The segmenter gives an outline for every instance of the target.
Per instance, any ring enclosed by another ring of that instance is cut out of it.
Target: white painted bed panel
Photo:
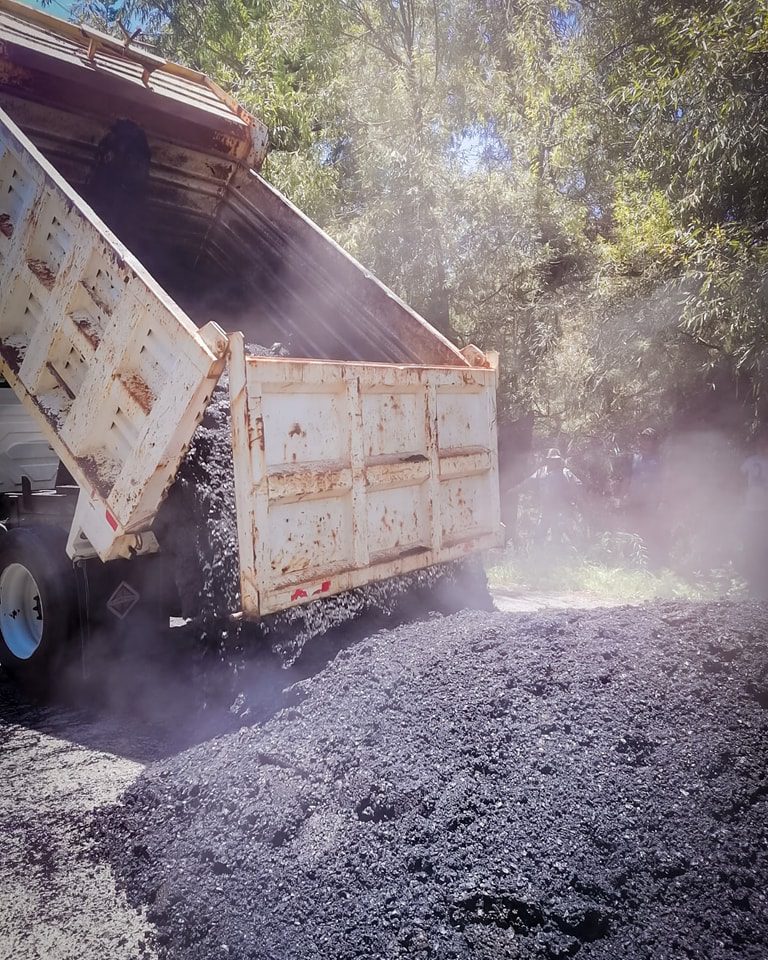
[[[483,368],[419,367],[246,357],[241,336],[231,337],[230,381],[243,614],[253,618],[371,582],[451,560],[501,544],[495,411],[496,369]]]

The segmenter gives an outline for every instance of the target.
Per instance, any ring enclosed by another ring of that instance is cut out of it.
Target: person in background
[[[538,542],[543,542],[549,539],[554,543],[562,542],[564,535],[571,524],[582,484],[580,480],[566,465],[558,448],[549,448],[544,463],[526,480],[516,489],[520,492],[531,491],[538,499],[539,516],[535,537]]]
[[[582,484],[579,496],[579,508],[581,515],[581,533],[585,545],[605,532],[609,522],[611,471],[611,465],[605,444],[595,437],[590,437],[584,442],[578,452],[578,458],[569,456],[568,462],[574,470]]]
[[[629,530],[642,538],[650,561],[657,564],[663,561],[666,555],[666,540],[660,510],[662,498],[662,465],[659,439],[656,431],[650,427],[643,430],[639,435],[637,451],[631,457],[623,502],[623,507]]]
[[[741,471],[745,481],[743,520],[744,524],[743,547],[743,562],[744,574],[753,591],[762,598],[768,597],[768,432],[764,432],[756,441],[754,451],[742,462]]]
[[[517,419],[500,423],[498,427],[498,447],[499,479],[501,499],[501,518],[506,530],[507,544],[519,551],[521,544],[518,527],[519,497],[518,486],[527,475],[530,468],[530,457],[533,444],[534,417],[532,412],[526,412]]]

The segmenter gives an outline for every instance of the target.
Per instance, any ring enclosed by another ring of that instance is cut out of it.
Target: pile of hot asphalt
[[[146,904],[163,954],[188,960],[219,958],[524,958],[762,958],[768,956],[768,606],[749,603],[685,604],[668,602],[637,608],[521,615],[467,612],[382,631],[343,651],[322,672],[292,688],[289,705],[261,727],[245,727],[153,766],[97,823],[102,848],[135,905]]]

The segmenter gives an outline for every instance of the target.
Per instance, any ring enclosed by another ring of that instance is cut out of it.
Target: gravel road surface
[[[148,957],[155,955],[148,943],[149,928],[142,911],[131,906],[116,886],[110,866],[96,859],[86,828],[93,810],[116,799],[137,778],[153,754],[153,745],[137,731],[127,737],[124,723],[91,717],[70,709],[32,707],[20,700],[4,677],[0,681],[0,829],[3,847],[0,856],[0,956],[5,960],[82,960],[135,957],[145,945]]]

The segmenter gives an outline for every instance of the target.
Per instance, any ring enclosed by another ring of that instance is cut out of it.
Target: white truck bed
[[[282,610],[292,605],[458,558],[499,544],[499,496],[495,434],[496,370],[288,360],[245,356],[241,334],[232,336],[230,380],[243,613],[251,617]]]
[[[62,48],[56,69],[86,80],[121,85],[120,52],[46,16],[0,0],[0,57],[18,43],[12,83],[4,92],[0,70],[0,371],[81,489],[67,551],[71,557],[97,556],[104,561],[158,550],[151,525],[228,359],[229,364],[243,614],[252,618],[369,582],[463,556],[501,543],[496,444],[496,364],[473,347],[462,353],[384,287],[250,168],[263,154],[243,154],[244,142],[261,149],[257,123],[222,97],[219,114],[206,100],[203,123],[232,123],[233,138],[211,138],[222,156],[205,160],[190,95],[178,145],[166,141],[163,122],[146,120],[152,159],[146,233],[130,250],[82,198],[97,142],[111,120],[92,105],[74,112],[40,103],[40,77],[48,69],[35,31]],[[201,78],[182,68],[146,65],[142,54],[129,94],[137,123],[154,115],[153,85],[181,99]],[[238,328],[288,341],[295,358],[247,357]],[[235,292],[240,311],[209,307],[207,293],[220,276]],[[76,130],[77,147],[67,145],[68,130]],[[187,273],[177,273],[183,251]]]
[[[80,488],[81,495],[69,549],[71,555],[97,554],[103,561],[153,549],[150,526],[223,368],[228,339],[214,323],[201,332],[177,307],[4,112],[0,113],[0,369]]]

